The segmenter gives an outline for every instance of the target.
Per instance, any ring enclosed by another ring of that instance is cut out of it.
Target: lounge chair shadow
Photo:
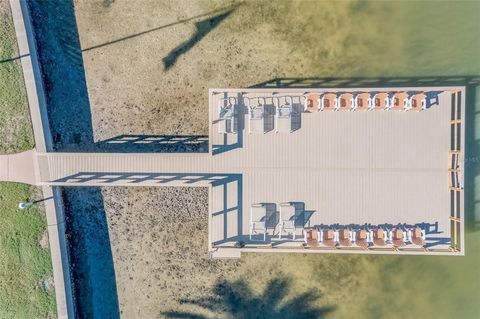
[[[218,280],[213,289],[213,296],[200,297],[196,299],[181,299],[178,303],[201,309],[204,314],[207,311],[216,317],[221,316],[240,318],[264,318],[268,319],[287,318],[295,318],[299,319],[314,318],[320,319],[336,310],[335,306],[317,306],[318,301],[321,296],[320,292],[314,287],[307,291],[298,294],[294,297],[287,299],[287,295],[292,288],[292,280],[287,278],[274,278],[268,282],[264,289],[260,294],[253,290],[245,280],[240,280],[231,282],[224,280]],[[194,311],[166,311],[161,315],[171,318],[209,318],[212,316],[207,316]]]

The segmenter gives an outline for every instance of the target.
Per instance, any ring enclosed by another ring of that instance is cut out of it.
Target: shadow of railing
[[[120,318],[115,271],[107,221],[102,193],[100,187],[72,188],[62,188],[63,201],[65,206],[66,224],[66,235],[69,246],[69,258],[72,275],[72,283],[75,299],[76,317],[81,318]],[[84,203],[87,199],[88,204]]]
[[[95,147],[97,151],[106,152],[140,152],[193,153],[204,153],[208,152],[208,136],[204,135],[121,135],[113,138],[95,143]]]
[[[140,173],[134,172],[130,173],[120,172],[80,172],[75,174],[58,179],[53,181],[53,183],[70,183],[77,186],[83,185],[88,186],[89,184],[109,186],[115,186],[115,184],[130,184],[136,186],[143,184],[162,186],[169,186],[167,184],[178,186],[204,186],[211,184],[215,187],[239,180],[238,174],[221,174],[199,173]]]

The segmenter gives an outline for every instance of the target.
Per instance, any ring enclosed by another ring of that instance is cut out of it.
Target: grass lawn
[[[24,184],[10,183],[0,183],[0,318],[43,318],[54,317],[55,311],[55,297],[52,282],[52,274],[50,254],[49,249],[40,247],[40,240],[46,230],[46,222],[43,213],[36,205],[22,211],[16,208],[18,203],[32,198],[32,187]]]
[[[27,150],[33,148],[34,144],[33,134],[28,110],[27,101],[20,61],[11,59],[18,56],[18,51],[13,23],[8,0],[0,0],[0,137],[0,153],[12,153]]]
[[[19,202],[35,198],[34,188],[28,185],[13,183],[0,183],[0,318],[54,318],[56,312],[50,253],[47,245],[40,245],[40,241],[49,243],[45,236],[46,228],[46,222],[43,211],[37,205],[24,210],[16,209]],[[21,68],[18,60],[8,60],[18,55],[13,24],[10,13],[9,0],[0,0],[0,153],[12,153],[31,149],[34,145],[33,138]]]

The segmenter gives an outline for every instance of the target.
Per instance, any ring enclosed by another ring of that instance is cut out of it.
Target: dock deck
[[[297,249],[306,252],[303,248],[303,235],[299,234],[296,240],[283,238],[278,240],[279,203],[292,202],[299,211],[297,223],[307,228],[313,226],[360,227],[366,224],[392,227],[398,224],[419,225],[427,229],[425,248],[432,250],[447,250],[452,246],[451,221],[451,198],[449,160],[452,148],[452,93],[442,88],[437,103],[424,111],[342,111],[304,112],[301,97],[305,93],[300,90],[279,90],[272,96],[273,90],[211,90],[210,99],[212,165],[236,176],[230,183],[212,188],[210,202],[210,241],[213,249],[231,248],[241,242],[244,251],[257,251],[260,247],[270,251],[276,247]],[[266,97],[266,106],[273,96],[289,95],[294,97],[294,108],[298,110],[299,124],[295,131],[290,133],[277,132],[273,129],[263,133],[248,133],[248,116],[241,111],[238,134],[218,134],[217,119],[219,101],[231,95],[241,101],[243,97]],[[250,208],[252,204],[263,204],[268,206],[267,218],[267,239],[263,242],[263,236],[249,239]]]

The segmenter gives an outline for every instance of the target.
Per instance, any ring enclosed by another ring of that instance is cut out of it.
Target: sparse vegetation
[[[20,63],[18,59],[18,51],[13,23],[10,12],[9,4],[8,0],[1,0],[0,5],[0,108],[0,153],[12,153],[27,150],[33,148],[34,144],[33,134],[28,110],[27,101],[22,72]]]

